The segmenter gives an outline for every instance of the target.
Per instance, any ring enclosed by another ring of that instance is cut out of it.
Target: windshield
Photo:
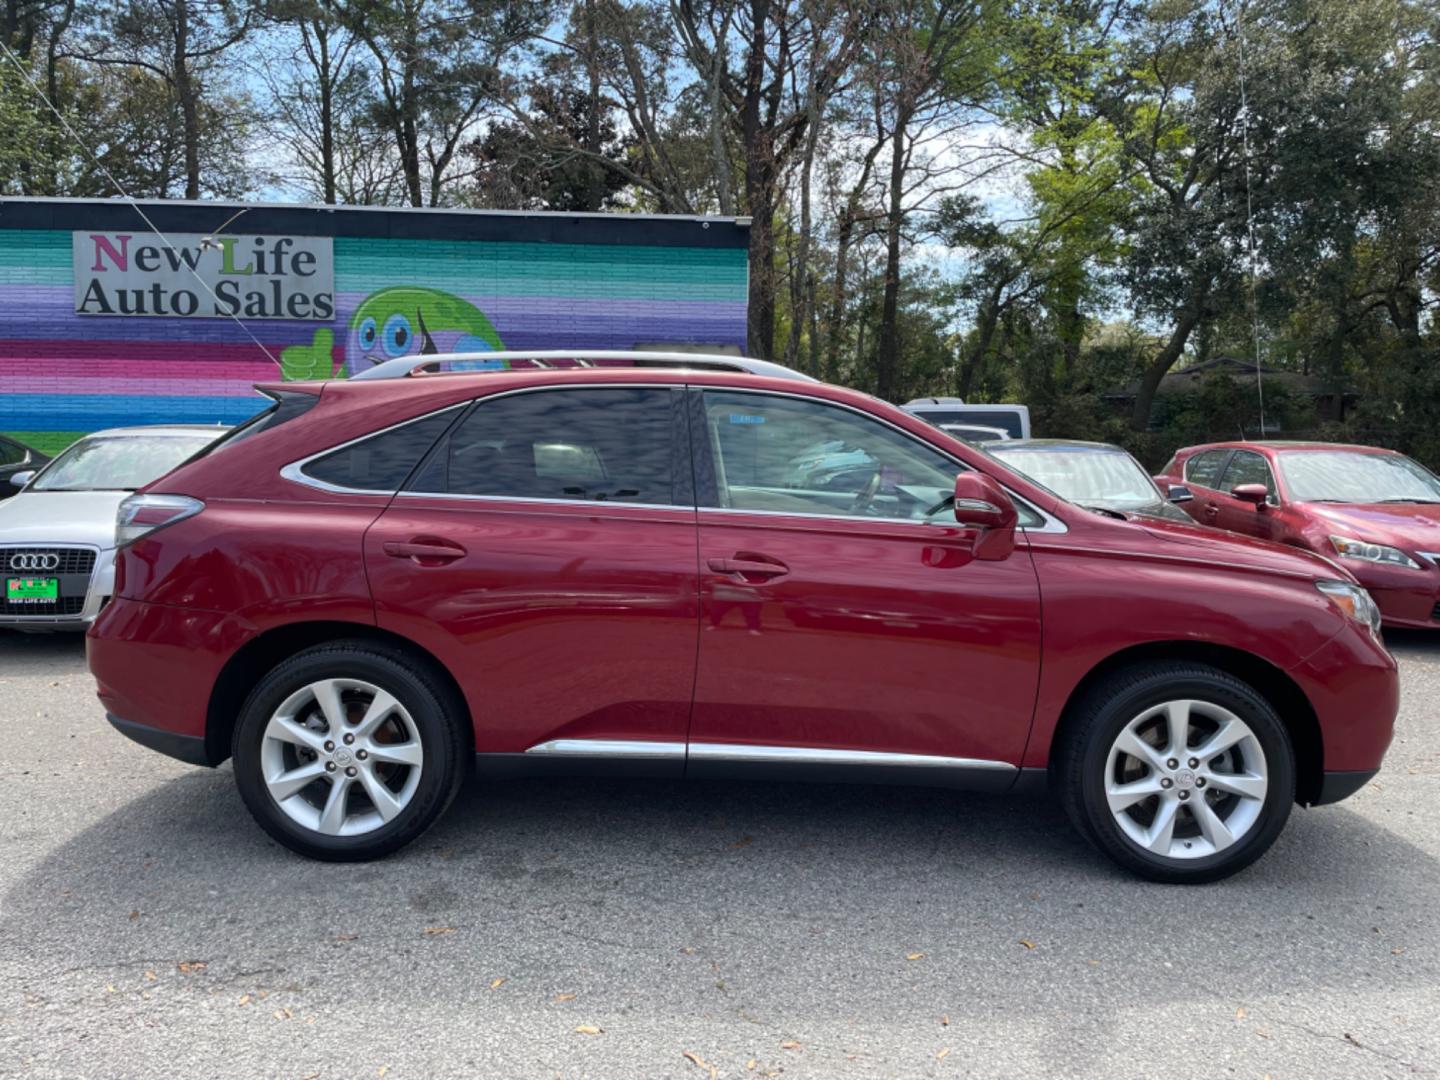
[[[1413,460],[1401,455],[1364,453],[1351,451],[1304,451],[1279,454],[1278,461],[1291,497],[1300,502],[1318,501],[1370,504],[1386,502],[1440,503],[1440,480]]]
[[[135,490],[165,474],[210,443],[222,430],[217,428],[215,432],[197,432],[193,435],[160,435],[110,436],[82,439],[56,458],[30,485],[29,491],[68,491]]]
[[[1007,450],[1003,442],[985,447],[990,454],[1069,501],[1082,505],[1100,504],[1118,508],[1137,508],[1151,506],[1162,501],[1151,479],[1130,455],[1118,450]]]

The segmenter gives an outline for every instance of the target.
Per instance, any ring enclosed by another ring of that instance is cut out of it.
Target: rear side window
[[[307,462],[300,470],[306,477],[341,489],[392,494],[401,487],[419,462],[456,418],[458,409],[452,408],[380,432]]]
[[[274,395],[274,402],[250,419],[234,428],[206,447],[196,458],[202,457],[233,446],[265,431],[270,430],[304,415],[319,402],[319,394],[286,391],[282,391]]]
[[[1185,464],[1185,478],[1187,482],[1213,489],[1217,489],[1220,471],[1231,452],[1227,449],[1204,451],[1191,457]]]
[[[677,490],[675,473],[677,405],[669,388],[638,387],[543,390],[513,394],[481,401],[447,439],[410,486],[409,491],[503,498],[618,502],[659,505],[689,505],[689,495]]]

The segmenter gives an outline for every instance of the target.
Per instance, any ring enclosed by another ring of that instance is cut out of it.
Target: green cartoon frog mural
[[[503,350],[504,344],[490,321],[474,304],[458,296],[434,289],[410,286],[398,286],[375,291],[360,304],[350,319],[346,347],[346,366],[348,374],[355,374],[379,363],[399,357],[439,353],[474,353]],[[498,361],[488,366],[501,367],[504,363]]]

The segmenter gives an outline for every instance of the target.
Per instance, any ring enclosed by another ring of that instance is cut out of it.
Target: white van
[[[1028,406],[1013,404],[967,404],[959,397],[924,397],[911,400],[902,406],[904,410],[943,429],[950,425],[977,425],[1002,429],[1012,439],[1027,439],[1032,434]]]

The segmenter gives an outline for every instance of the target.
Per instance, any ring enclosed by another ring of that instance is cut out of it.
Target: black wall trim
[[[280,234],[364,238],[587,244],[736,249],[748,247],[749,225],[736,219],[618,214],[571,214],[540,212],[514,212],[264,205],[224,202],[138,201],[159,230],[206,234],[218,229],[240,210],[246,211],[225,228],[229,233],[269,235]],[[118,200],[91,200],[0,198],[0,229],[114,230],[147,228],[145,223],[130,203]]]

